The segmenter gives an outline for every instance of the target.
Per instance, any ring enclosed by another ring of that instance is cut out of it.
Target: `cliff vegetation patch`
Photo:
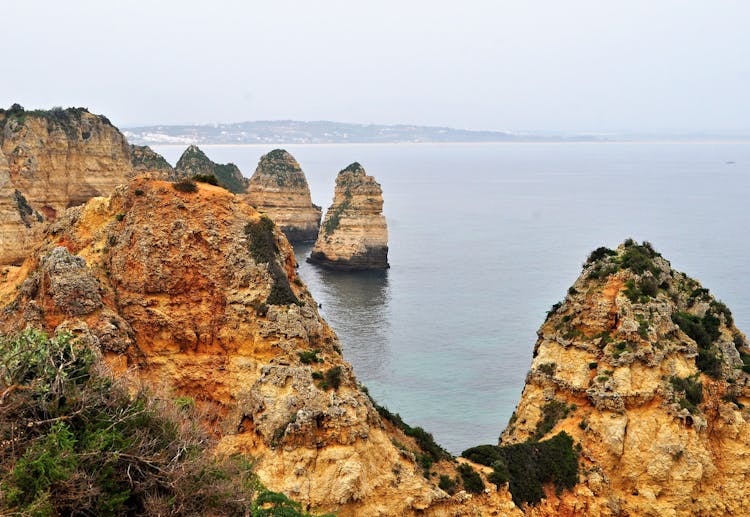
[[[505,446],[482,445],[465,450],[461,455],[470,460],[492,468],[491,482],[503,482],[506,478],[514,503],[520,507],[524,504],[536,505],[545,497],[543,485],[551,482],[559,493],[578,484],[578,454],[573,446],[573,438],[564,431],[547,440],[539,442],[531,441]]]
[[[271,219],[266,216],[261,216],[258,221],[254,221],[247,224],[244,230],[249,242],[249,250],[255,261],[260,264],[267,264],[269,273],[273,280],[272,288],[265,302],[268,305],[285,305],[301,303],[292,290],[287,276],[276,260],[279,252],[273,231],[275,225]]]
[[[185,515],[310,516],[301,510],[301,505],[280,494],[266,490],[253,473],[252,462],[240,455],[216,459],[211,452],[212,438],[197,424],[199,418],[194,405],[155,396],[142,389],[133,394],[124,383],[108,377],[97,364],[97,354],[85,345],[65,334],[50,338],[38,331],[29,331],[16,336],[0,336],[0,511],[4,515]]]

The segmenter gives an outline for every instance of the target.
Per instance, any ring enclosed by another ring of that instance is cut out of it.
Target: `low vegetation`
[[[167,397],[155,397],[143,390],[132,392],[128,386],[109,377],[98,366],[96,353],[67,334],[49,338],[41,332],[28,331],[20,335],[0,337],[0,455],[0,513],[4,515],[125,515],[198,516],[202,515],[306,516],[298,503],[262,487],[252,470],[252,462],[240,455],[216,459],[211,452],[212,440],[200,426],[194,403],[183,397],[172,401]]]
[[[273,280],[272,288],[265,302],[268,305],[285,305],[301,303],[292,290],[287,275],[278,263],[277,259],[279,251],[276,243],[276,239],[273,231],[275,226],[272,220],[266,216],[261,216],[259,220],[248,223],[244,230],[248,240],[249,251],[258,264],[267,264],[269,273]]]
[[[543,485],[551,482],[558,493],[566,489],[570,489],[578,483],[578,454],[574,448],[572,436],[562,432],[549,439],[541,442],[533,441],[505,446],[482,445],[468,449],[462,453],[462,456],[472,461],[491,467],[493,471],[490,481],[497,484],[507,481],[513,500],[519,507],[523,504],[537,505],[545,496]]]
[[[219,182],[215,175],[211,174],[196,174],[192,176],[192,180],[198,182],[204,183],[216,186],[219,186]]]
[[[188,179],[183,179],[172,183],[173,188],[178,191],[188,193],[192,193],[197,192],[198,188],[194,180]]]
[[[699,382],[696,376],[681,378],[674,376],[670,377],[670,382],[675,392],[682,394],[682,398],[679,400],[681,407],[685,408],[691,413],[695,413],[699,404],[703,402],[703,387],[701,382]]]
[[[698,346],[698,355],[696,358],[696,365],[700,371],[713,378],[718,379],[721,375],[721,365],[720,352],[718,348],[714,343],[720,337],[719,327],[721,323],[710,308],[702,318],[686,312],[677,312],[672,315],[673,322],[679,326],[683,332],[696,342]]]

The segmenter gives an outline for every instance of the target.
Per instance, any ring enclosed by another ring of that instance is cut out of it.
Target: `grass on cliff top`
[[[507,481],[514,503],[520,507],[524,504],[536,505],[545,497],[543,484],[552,483],[558,493],[575,486],[578,482],[578,452],[573,448],[573,438],[564,431],[547,440],[539,442],[533,441],[505,446],[482,445],[465,450],[462,456],[474,462],[491,467],[494,471],[488,478],[497,485]]]
[[[96,353],[67,334],[50,338],[41,332],[29,331],[16,336],[0,336],[0,461],[0,513],[4,515],[189,515],[307,516],[299,504],[280,494],[265,490],[252,471],[252,462],[242,455],[216,459],[211,451],[212,440],[201,427],[193,404],[175,403],[164,397],[156,398],[143,389],[132,394],[124,383],[113,380],[97,368]]]
[[[16,103],[11,106],[8,110],[0,109],[0,130],[11,120],[14,120],[22,126],[29,117],[41,118],[47,120],[50,131],[55,126],[61,127],[70,138],[78,138],[77,128],[80,125],[81,117],[84,113],[90,113],[88,109],[83,107],[71,107],[64,109],[60,107],[54,107],[49,110],[26,110],[20,105]],[[112,127],[112,125],[108,118],[102,115],[97,115],[97,118],[103,123]],[[85,140],[91,135],[86,131],[82,131],[79,136]]]

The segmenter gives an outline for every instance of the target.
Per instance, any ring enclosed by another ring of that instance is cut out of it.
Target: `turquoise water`
[[[732,309],[739,329],[750,331],[750,281],[746,266],[750,251],[748,204],[750,193],[750,143],[592,143],[520,144],[433,144],[287,146],[307,175],[314,202],[326,208],[331,202],[336,172],[357,160],[382,184],[390,235],[390,270],[384,273],[341,274],[324,271],[303,261],[310,246],[297,246],[300,273],[343,343],[344,354],[374,397],[413,425],[422,425],[453,454],[478,443],[494,443],[510,417],[521,392],[538,329],[550,305],[563,298],[590,250],[602,245],[614,247],[627,237],[650,241],[677,268],[698,279]],[[253,173],[259,157],[273,147],[206,146],[203,151],[216,162],[234,161],[247,177]],[[155,146],[173,164],[183,147]]]

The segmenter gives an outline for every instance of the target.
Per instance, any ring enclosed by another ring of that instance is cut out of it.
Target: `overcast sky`
[[[409,123],[474,129],[576,131],[750,131],[750,0],[611,0],[365,1],[116,1],[17,1],[2,2],[0,104],[22,103],[26,108],[81,105],[106,115],[118,126],[287,119],[377,123]]]

